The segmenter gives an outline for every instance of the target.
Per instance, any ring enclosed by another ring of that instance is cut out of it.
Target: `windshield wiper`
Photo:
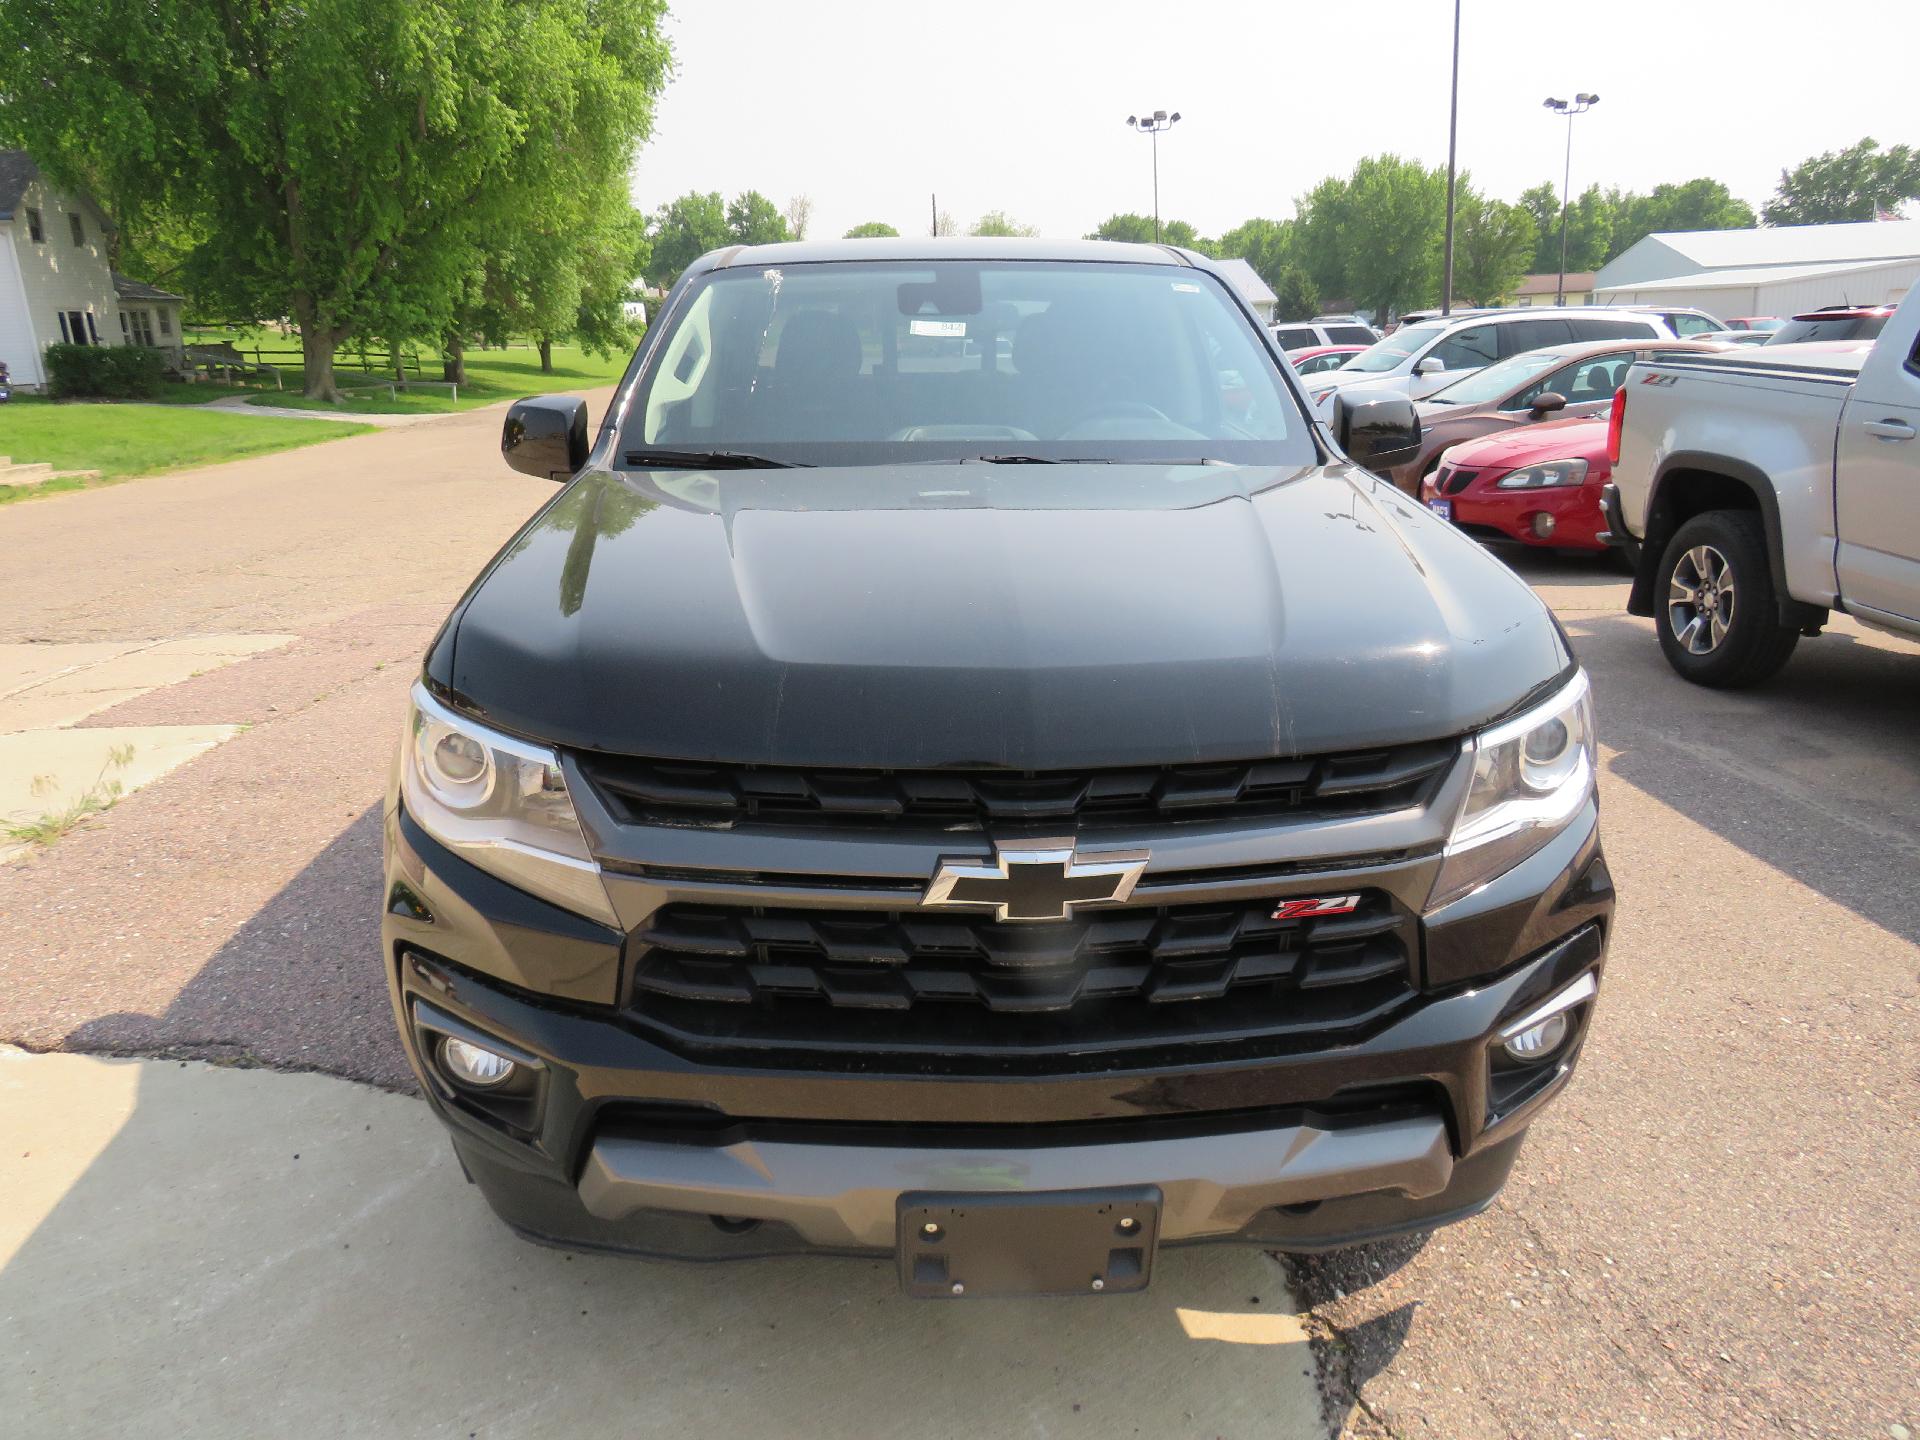
[[[1022,454],[995,454],[963,457],[960,463],[980,463],[1005,465],[1090,464],[1111,464],[1116,462],[1103,457],[1050,457]]]
[[[797,468],[813,468],[804,462],[788,461],[746,452],[721,450],[690,450],[649,448],[629,451],[624,454],[624,464],[654,468],[723,469]]]

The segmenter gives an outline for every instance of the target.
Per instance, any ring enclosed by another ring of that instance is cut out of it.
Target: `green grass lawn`
[[[0,408],[0,451],[18,462],[47,462],[62,470],[97,469],[103,482],[270,453],[369,431],[373,428],[324,420],[312,421],[206,412],[185,406],[174,410],[111,404],[55,403],[32,397],[20,397]],[[101,482],[54,481],[38,487],[0,487],[0,504]]]
[[[304,409],[331,409],[347,413],[447,413],[462,411],[530,394],[599,388],[615,384],[624,372],[629,356],[598,357],[569,346],[554,346],[552,373],[541,372],[537,349],[469,350],[466,359],[468,382],[460,385],[457,402],[439,388],[402,391],[390,398],[384,389],[348,393],[338,406],[301,397],[301,370],[282,369],[284,392],[263,389],[250,403]],[[336,383],[347,392],[378,379],[349,366],[350,352],[342,351],[336,362]],[[427,379],[438,379],[438,367],[428,364]]]

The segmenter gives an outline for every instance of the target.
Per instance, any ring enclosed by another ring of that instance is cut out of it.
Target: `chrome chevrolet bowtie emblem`
[[[965,906],[992,909],[999,921],[1040,921],[1068,919],[1077,906],[1127,900],[1150,858],[1147,849],[1078,853],[1071,838],[997,843],[993,863],[974,860],[943,860],[923,897],[923,905]]]

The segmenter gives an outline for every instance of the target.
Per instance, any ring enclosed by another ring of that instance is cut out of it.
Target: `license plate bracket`
[[[1426,502],[1428,508],[1442,519],[1452,521],[1452,502],[1448,499],[1431,499]]]
[[[897,1201],[899,1275],[908,1295],[927,1299],[1129,1293],[1147,1288],[1159,1238],[1162,1194],[1155,1185],[1052,1192],[905,1193]]]

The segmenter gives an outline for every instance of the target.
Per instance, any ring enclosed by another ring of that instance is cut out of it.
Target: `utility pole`
[[[1461,0],[1454,0],[1452,67],[1444,250],[1442,316],[1450,315],[1453,300],[1454,268],[1458,86],[1460,44]]]
[[[1160,210],[1158,190],[1157,143],[1159,133],[1168,130],[1182,118],[1179,112],[1168,113],[1164,110],[1156,110],[1150,114],[1140,116],[1130,115],[1125,123],[1141,133],[1149,135],[1153,142],[1153,199],[1155,234],[1155,242],[1159,243],[1161,236]]]
[[[1598,103],[1600,97],[1596,94],[1580,92],[1570,101],[1549,97],[1543,103],[1544,107],[1567,117],[1567,132],[1564,172],[1559,271],[1556,287],[1556,305],[1565,305],[1565,279],[1567,267],[1568,225],[1570,210],[1570,177],[1572,122],[1574,116],[1585,113]]]
[[[937,238],[939,234],[937,197],[937,193],[930,193],[930,236]]]

